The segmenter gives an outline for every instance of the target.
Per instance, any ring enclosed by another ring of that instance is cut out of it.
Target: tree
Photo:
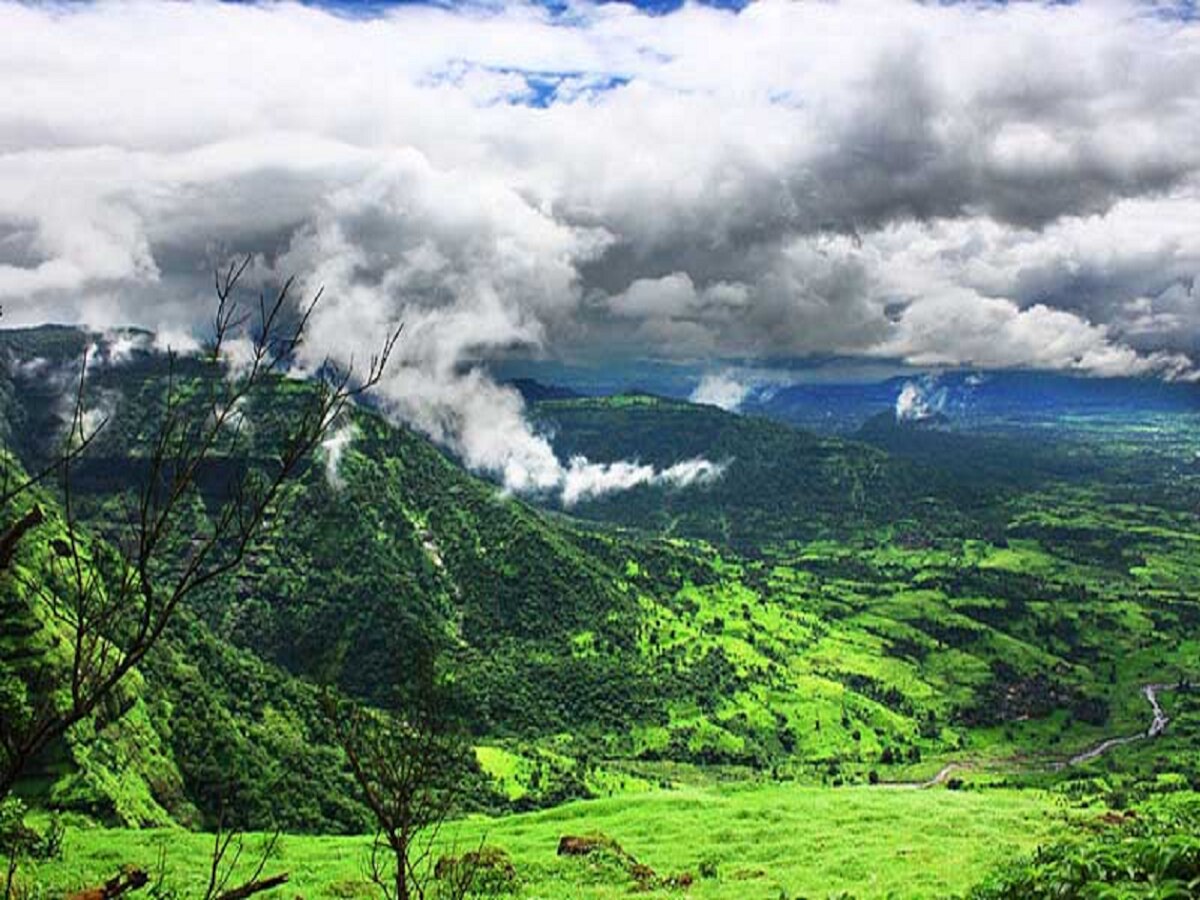
[[[44,831],[39,831],[27,826],[25,822],[25,808],[22,802],[15,798],[0,800],[0,855],[5,861],[3,897],[7,900],[13,896],[16,890],[16,875],[20,863],[24,858],[51,859],[61,856],[64,829],[56,816]]]
[[[86,429],[87,358],[83,359],[66,440],[53,461],[25,477],[10,458],[0,459],[0,581],[4,602],[46,609],[60,636],[55,665],[42,666],[24,698],[0,697],[0,800],[6,798],[31,761],[76,724],[92,715],[156,644],[184,601],[200,588],[237,570],[283,486],[294,477],[332,424],[361,396],[379,383],[400,331],[390,333],[363,373],[325,363],[298,408],[290,412],[266,466],[243,467],[230,477],[220,502],[204,516],[197,515],[202,471],[216,457],[237,458],[249,447],[242,406],[269,383],[282,376],[302,341],[321,292],[299,308],[291,302],[292,279],[284,283],[272,300],[260,294],[256,317],[232,297],[250,258],[215,275],[217,302],[212,341],[202,354],[206,378],[181,378],[176,355],[168,350],[164,396],[157,424],[144,449],[139,487],[124,499],[123,513],[99,537],[82,528],[73,489],[74,468],[106,423]],[[48,558],[30,573],[12,564],[19,547],[35,527],[56,529]],[[52,478],[58,479],[61,514],[48,514],[37,498]],[[230,363],[229,349],[235,342],[246,349],[235,366]]]
[[[276,855],[281,833],[277,830],[265,837],[257,856],[257,861],[247,878],[239,885],[230,887],[230,881],[239,867],[245,847],[245,835],[238,829],[225,826],[224,807],[222,803],[213,837],[208,880],[202,900],[244,900],[250,896],[282,886],[288,882],[289,876],[286,872],[264,877],[264,870],[268,862]]]
[[[367,873],[387,900],[423,900],[432,895],[437,873],[431,859],[442,827],[457,805],[457,786],[468,763],[470,744],[453,711],[450,696],[435,680],[430,666],[418,663],[416,684],[401,716],[361,707],[327,692],[324,699],[325,710],[367,806],[376,821],[376,832],[368,858]],[[475,872],[460,865],[452,868],[454,877],[443,882],[439,896],[462,897],[470,890]],[[464,859],[477,859],[479,854],[468,854]]]

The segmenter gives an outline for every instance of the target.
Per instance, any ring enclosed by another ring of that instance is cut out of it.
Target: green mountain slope
[[[975,533],[988,496],[966,480],[948,481],[933,470],[896,458],[866,444],[808,433],[762,418],[735,415],[710,406],[701,406],[640,394],[611,397],[552,400],[535,404],[535,416],[554,438],[556,450],[564,460],[579,454],[598,462],[635,459],[662,468],[696,456],[726,466],[722,476],[709,484],[681,489],[666,485],[648,485],[582,502],[570,511],[580,516],[708,540],[750,552],[789,541],[846,536],[862,528],[907,520],[926,530],[949,534]]]
[[[241,573],[198,596],[115,716],[104,774],[116,771],[122,736],[149,726],[157,765],[138,776],[148,813],[108,813],[129,820],[211,817],[227,789],[257,825],[272,811],[294,829],[352,829],[360,821],[316,712],[314,682],[331,681],[372,704],[401,704],[414,658],[433,650],[454,678],[480,747],[479,805],[536,804],[677,775],[680,763],[737,766],[830,782],[925,776],[956,755],[1054,758],[1146,723],[1138,684],[1185,675],[1197,653],[1194,612],[1196,516],[1150,506],[1126,510],[1100,490],[1068,486],[1019,497],[980,494],[860,444],[815,438],[770,423],[653,399],[551,401],[536,407],[564,455],[582,451],[599,460],[635,457],[664,467],[694,454],[731,462],[724,478],[708,486],[676,491],[650,488],[584,505],[577,512],[640,527],[631,533],[535,509],[469,474],[422,437],[361,409],[334,479],[322,453],[282,497]],[[80,500],[98,534],[110,527],[120,492],[134,484],[166,378],[162,356],[135,353],[94,367],[88,391],[112,418],[79,474]],[[28,422],[55,423],[64,366],[87,339],[57,330],[0,333],[9,365],[0,381],[0,426],[26,464],[43,452],[55,429],[32,431]],[[246,455],[215,460],[205,485],[218,498],[232,469],[271,465],[262,448],[306,386],[281,380],[248,403],[245,414],[257,442]],[[47,771],[58,791],[87,768],[81,750]],[[28,610],[6,647],[20,655],[36,645]],[[89,794],[113,807],[124,794],[97,775]],[[175,375],[199,383],[220,374],[182,360]],[[696,536],[757,548],[749,558],[701,541]]]
[[[209,824],[222,806],[237,810],[236,821],[258,827],[280,826],[295,829],[359,830],[366,820],[343,774],[340,758],[318,714],[316,691],[252,655],[217,639],[193,614],[185,610],[142,667],[129,675],[93,718],[73,727],[62,742],[34,763],[20,791],[44,803],[84,812],[100,820],[134,825]],[[55,543],[63,538],[61,509],[50,492],[37,489],[22,496],[20,505],[37,504],[45,519],[20,542],[12,569],[0,577],[0,708],[5,720],[17,722],[69,685],[68,627],[55,598],[69,596],[67,587],[46,576]],[[17,472],[10,458],[0,459],[7,472]]]

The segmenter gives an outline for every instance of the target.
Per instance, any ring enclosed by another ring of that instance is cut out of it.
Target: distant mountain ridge
[[[515,378],[502,383],[517,390],[528,405],[550,400],[574,399],[583,396],[574,390],[551,384],[546,384],[531,378]]]
[[[630,391],[633,384],[648,393],[675,399],[689,399],[704,375],[723,374],[746,391],[736,410],[746,414],[761,415],[821,433],[852,433],[875,415],[895,411],[897,399],[906,385],[916,385],[932,393],[941,392],[946,414],[967,425],[996,424],[1003,419],[1015,423],[1025,416],[1043,417],[1128,410],[1175,412],[1200,412],[1200,383],[1164,380],[1158,377],[1098,377],[1075,373],[1031,370],[914,369],[899,375],[902,365],[852,365],[850,360],[803,361],[791,360],[729,360],[723,365],[622,364],[608,369],[531,361],[500,366],[497,371],[521,373],[507,377],[531,380],[586,396],[611,396]],[[531,402],[550,398],[531,395]]]
[[[968,485],[952,485],[916,462],[896,459],[865,443],[802,431],[760,416],[738,414],[646,393],[629,393],[612,396],[541,402],[534,407],[535,420],[554,433],[556,450],[564,460],[577,453],[599,462],[633,459],[661,467],[685,458],[700,457],[725,465],[722,475],[708,484],[685,489],[648,485],[586,501],[571,510],[576,515],[712,541],[749,551],[790,541],[845,535],[863,527],[877,527],[907,519],[919,520],[924,528],[963,527],[964,513],[981,500]]]

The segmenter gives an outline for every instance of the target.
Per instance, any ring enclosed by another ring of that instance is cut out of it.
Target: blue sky
[[[430,5],[450,8],[469,4],[457,3],[452,0],[310,0],[311,4],[358,15],[372,15],[390,6],[409,5]],[[1174,19],[1193,20],[1200,18],[1200,0],[1146,0],[1145,5],[1155,14]],[[653,14],[664,14],[677,10],[684,5],[684,0],[596,0],[601,3],[612,2],[626,4]],[[709,6],[720,9],[741,10],[753,0],[690,0],[698,5]],[[1007,6],[1013,0],[927,0],[942,5]],[[559,0],[534,0],[537,4],[555,12],[566,11],[568,4]],[[1021,2],[1043,2],[1047,5],[1073,5],[1081,0],[1021,0]],[[226,0],[234,3],[255,2],[257,0]]]
[[[336,9],[354,14],[371,15],[390,6],[409,5],[430,5],[450,8],[464,4],[431,0],[312,0],[312,4]],[[683,0],[600,0],[600,2],[621,2],[655,14],[667,13],[679,9],[683,4]],[[738,10],[747,5],[748,0],[697,0],[703,5],[717,8]],[[567,4],[556,0],[537,0],[539,5],[556,12],[567,10]],[[229,0],[229,2],[255,2],[255,0]]]

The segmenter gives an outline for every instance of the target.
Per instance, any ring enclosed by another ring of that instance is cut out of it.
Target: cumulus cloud
[[[517,490],[567,492],[568,484],[630,480],[626,469],[572,470],[527,423],[519,397],[481,374],[497,354],[757,358],[828,353],[900,358],[916,364],[1057,368],[1091,374],[1193,377],[1200,317],[1195,287],[1200,260],[1200,25],[1138,0],[1082,4],[758,0],[739,13],[691,4],[657,17],[622,4],[394,6],[353,18],[299,3],[168,4],[131,0],[39,5],[0,0],[6,52],[0,67],[0,295],[7,325],[70,320],[100,328],[137,323],[177,346],[211,320],[210,269],[236,251],[254,251],[260,280],[299,274],[307,291],[326,285],[303,364],[364,361],[396,320],[407,326],[382,395],[386,408]]]

